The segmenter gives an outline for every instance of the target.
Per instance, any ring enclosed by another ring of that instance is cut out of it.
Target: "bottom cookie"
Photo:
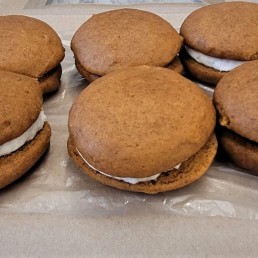
[[[60,64],[58,66],[50,71],[40,78],[38,80],[43,93],[43,95],[45,95],[56,91],[60,86],[60,80],[62,72],[62,68]]]
[[[183,49],[180,54],[180,57],[184,66],[185,66],[187,71],[196,78],[201,81],[209,84],[216,85],[226,72],[221,72],[212,68],[206,66],[197,62],[187,54],[187,52]]]
[[[258,143],[249,140],[229,130],[225,129],[221,134],[221,135],[219,140],[222,146],[226,153],[234,164],[239,167],[243,169],[248,170],[248,172],[254,175],[258,176]]]
[[[92,82],[101,77],[101,76],[94,74],[90,73],[89,71],[85,70],[77,59],[75,59],[75,64],[78,71],[87,81]],[[178,56],[176,56],[169,64],[164,67],[172,70],[182,75],[184,72],[184,68]]]
[[[170,171],[161,173],[161,175],[155,180],[133,184],[127,183],[121,180],[120,180],[106,176],[89,167],[81,157],[73,144],[73,140],[69,137],[67,146],[69,155],[70,155],[77,165],[79,167],[88,175],[94,179],[106,185],[125,190],[136,192],[142,192],[150,194],[154,194],[158,193],[177,189],[187,185],[195,181],[205,174],[212,162],[216,154],[217,148],[217,143],[216,136],[213,134],[208,141],[196,154],[191,157],[186,161],[182,163],[179,169],[173,169]]]

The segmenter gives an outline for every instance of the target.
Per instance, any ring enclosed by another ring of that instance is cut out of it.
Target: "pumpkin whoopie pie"
[[[37,81],[27,76],[22,75],[0,70],[0,153],[0,188],[2,188],[16,180],[28,171],[39,159],[45,152],[49,146],[51,131],[49,124],[46,122],[46,118],[42,109],[42,92]]]
[[[64,57],[64,49],[60,39],[57,34],[49,25],[42,21],[34,18],[18,15],[10,15],[6,16],[0,16],[0,69],[21,74],[35,78],[38,80],[44,94],[57,90],[60,85],[60,79],[62,71],[60,63]]]
[[[75,63],[78,70],[87,80],[92,81],[112,71],[130,66],[145,65],[165,67],[170,65],[174,60],[182,46],[183,39],[169,23],[160,17],[152,13],[134,9],[118,9],[94,15],[79,28],[74,35],[71,42],[71,47],[74,53]],[[182,72],[182,65],[177,58],[171,68]]]
[[[229,71],[245,62],[258,59],[258,4],[247,2],[228,2],[205,6],[195,11],[188,16],[182,24],[180,33],[184,38],[185,47],[182,51],[181,57],[187,69],[193,76],[202,81],[212,84],[217,84],[220,79]]]
[[[102,77],[90,84],[79,96],[73,104],[69,114],[69,129],[68,152],[77,165],[87,174],[101,183],[122,189],[138,192],[143,192],[152,194],[175,189],[191,183],[204,175],[212,162],[217,150],[217,141],[213,132],[215,125],[215,110],[209,97],[193,83],[172,70],[158,67],[140,66],[119,70]]]
[[[236,68],[227,74],[221,79],[216,88],[214,94],[214,102],[219,115],[219,122],[222,128],[220,128],[219,140],[222,146],[230,158],[236,165],[253,173],[258,175],[258,93],[258,60],[248,62]]]

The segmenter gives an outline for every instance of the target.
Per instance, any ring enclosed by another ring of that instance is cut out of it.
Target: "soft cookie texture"
[[[0,147],[4,144],[16,139],[29,129],[31,126],[37,119],[41,111],[42,105],[42,92],[37,81],[27,76],[4,71],[0,71],[0,132],[1,130],[0,139]],[[21,147],[15,151],[0,157],[0,189],[17,179],[32,167],[45,152],[49,145],[51,132],[49,124],[46,121],[43,127],[32,140],[28,141]]]
[[[184,43],[191,48],[200,52],[206,55],[222,59],[243,61],[258,60],[258,4],[247,2],[230,2],[228,3],[223,3],[206,6],[199,9],[190,14],[185,20],[181,26],[180,33],[184,38]],[[216,73],[206,66],[199,64],[189,56],[183,54],[186,66],[191,73],[198,78],[209,83],[216,84],[223,75],[218,69]]]
[[[204,147],[207,161],[198,175],[193,175],[194,181],[206,172],[216,152],[216,139],[212,135],[215,124],[215,111],[211,101],[205,93],[194,84],[177,73],[165,68],[141,66],[132,67],[111,73],[97,80],[88,86],[79,96],[71,108],[69,116],[69,130],[70,136],[68,146],[69,154],[79,163],[83,160],[75,153],[77,149],[85,159],[95,168],[111,176],[141,178],[168,171],[180,163],[184,162]],[[187,180],[188,184],[192,180]],[[171,189],[175,189],[171,184]],[[106,183],[110,182],[109,178]],[[145,188],[144,192],[148,192]]]
[[[257,155],[258,131],[258,101],[257,103],[258,95],[258,61],[251,61],[236,68],[223,77],[216,87],[214,94],[214,102],[219,114],[219,121],[220,125],[229,129],[224,132],[220,138],[220,142],[233,162],[240,167],[257,173],[258,162]]]
[[[0,16],[0,33],[1,37],[0,44],[0,69],[17,73],[29,76],[33,78],[37,78],[40,82],[46,79],[49,75],[51,76],[55,73],[55,82],[50,78],[50,82],[42,84],[43,93],[51,92],[57,89],[60,84],[60,75],[61,77],[60,63],[64,57],[64,49],[61,41],[56,32],[47,24],[37,19],[25,16],[17,15],[10,15],[6,16]]]
[[[80,73],[87,79],[91,81],[112,71],[126,67],[139,65],[164,66],[168,65],[177,55],[182,45],[183,39],[171,25],[163,19],[155,14],[144,11],[133,9],[119,9],[97,14],[88,20],[78,29],[74,35],[71,43],[71,47],[74,53],[76,65]]]

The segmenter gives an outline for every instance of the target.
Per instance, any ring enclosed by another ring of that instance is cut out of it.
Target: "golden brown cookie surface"
[[[187,159],[204,146],[212,133],[215,125],[215,113],[212,103],[203,91],[190,81],[173,71],[163,68],[142,66],[133,67],[111,73],[97,80],[91,84],[82,92],[73,105],[69,118],[69,131],[74,143],[85,159],[97,169],[115,176],[127,177],[145,177],[165,171]]]
[[[64,57],[64,49],[60,39],[55,31],[48,25],[42,21],[34,18],[18,15],[10,15],[8,16],[0,16],[0,33],[1,37],[0,44],[0,69],[14,72],[37,78],[42,76],[54,68],[58,66]]]
[[[2,71],[0,69],[0,132],[1,130],[0,139],[0,145],[1,145],[21,135],[35,122],[38,117],[41,110],[42,104],[42,92],[40,88],[39,84],[36,80],[26,76],[8,72]]]
[[[90,73],[102,76],[114,70],[130,66],[134,66],[143,64],[157,66],[164,66],[170,62],[176,55],[179,51],[181,47],[183,39],[170,24],[160,17],[151,13],[134,9],[120,9],[97,14],[84,23],[77,31],[72,39],[71,46],[75,56],[82,68]]]
[[[258,59],[258,3],[242,2],[230,2],[228,3],[223,3],[205,6],[195,11],[188,16],[183,23],[180,30],[180,34],[184,37],[185,44],[201,53],[215,57],[236,60],[254,60]]]

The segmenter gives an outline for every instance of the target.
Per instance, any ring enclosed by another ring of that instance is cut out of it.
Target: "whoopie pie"
[[[163,67],[167,66],[182,73],[183,69],[182,65],[177,55],[183,43],[183,39],[169,23],[157,15],[149,12],[135,9],[118,9],[93,15],[91,18],[81,25],[74,35],[71,42],[71,47],[74,54],[76,66],[78,70],[87,80],[92,81],[115,70],[132,66],[142,65],[157,66]]]
[[[0,188],[3,188],[17,179],[27,172],[40,158],[47,150],[50,142],[51,130],[42,109],[42,92],[37,81],[27,76],[4,71],[0,71]]]
[[[212,102],[206,94],[192,82],[172,70],[164,68],[144,66],[139,66],[119,70],[108,74],[90,84],[79,96],[73,104],[69,114],[69,129],[68,152],[77,165],[88,175],[101,183],[122,189],[138,192],[143,192],[151,194],[176,189],[191,183],[205,174],[212,162],[217,149],[217,142],[214,134],[215,120],[215,111]]]
[[[258,93],[258,60],[248,62],[234,69],[222,78],[215,89],[214,96],[214,103],[219,115],[219,123],[221,127],[218,135],[219,141],[231,160],[238,166],[254,174],[258,175]]]
[[[183,62],[190,73],[199,80],[216,85],[218,82],[226,73],[245,62],[258,59],[258,4],[249,2],[226,2],[202,7],[193,12],[186,18],[181,27],[180,33],[184,38],[184,47],[181,55]]]
[[[60,63],[64,57],[64,49],[61,40],[55,31],[46,23],[40,20],[26,16],[18,15],[9,15],[5,16],[0,16],[0,69],[3,70],[25,75],[37,79],[44,94],[56,91],[60,85],[60,79],[62,71]]]

